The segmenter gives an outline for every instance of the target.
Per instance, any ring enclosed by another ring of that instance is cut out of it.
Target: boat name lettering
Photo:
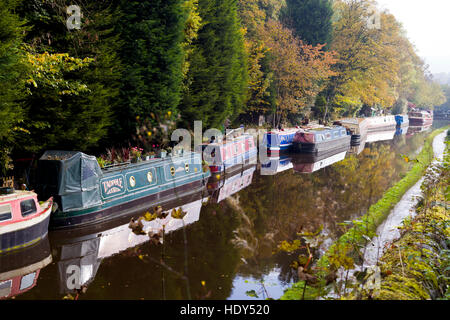
[[[118,178],[102,182],[105,194],[109,195],[114,193],[121,192],[123,189],[123,180],[122,177]]]

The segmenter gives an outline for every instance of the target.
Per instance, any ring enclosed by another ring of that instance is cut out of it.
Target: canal
[[[420,150],[431,129],[421,132],[420,128],[396,135],[392,132],[381,132],[368,138],[363,145],[320,158],[300,156],[283,156],[263,166],[259,164],[248,167],[234,175],[210,180],[203,193],[189,195],[162,207],[169,212],[180,207],[186,214],[183,220],[168,218],[143,223],[145,231],[153,230],[154,235],[164,226],[166,233],[162,239],[138,234],[129,228],[130,217],[100,225],[67,232],[50,232],[49,238],[22,252],[2,257],[0,261],[0,274],[9,272],[11,279],[20,278],[21,293],[14,299],[61,299],[65,297],[83,299],[250,299],[279,298],[285,289],[297,280],[297,273],[290,265],[296,257],[276,249],[282,241],[296,239],[297,233],[315,232],[319,229],[321,234],[320,253],[345,231],[341,223],[363,216],[367,209],[381,197],[385,191],[402,177],[411,165],[401,155],[413,157]],[[76,292],[78,282],[83,286]]]

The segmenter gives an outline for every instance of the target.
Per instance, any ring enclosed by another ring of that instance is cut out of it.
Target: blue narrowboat
[[[267,147],[268,153],[273,154],[277,154],[288,150],[292,147],[294,140],[295,135],[299,129],[297,128],[293,128],[289,129],[273,130],[266,133],[263,138],[263,145]]]
[[[347,129],[339,125],[334,127],[327,127],[314,129],[300,130],[297,132],[294,138],[294,142],[295,150],[306,153],[320,153],[347,147],[350,146],[351,135],[347,134]]]
[[[112,219],[118,216],[125,215],[138,211],[150,206],[153,202],[169,201],[181,195],[196,192],[205,186],[210,174],[209,170],[204,171],[200,153],[186,152],[179,155],[153,159],[136,163],[126,163],[101,169],[95,157],[79,152],[55,151],[48,151],[38,160],[38,179],[37,188],[41,196],[52,195],[57,207],[51,215],[50,224],[51,229],[72,227]]]

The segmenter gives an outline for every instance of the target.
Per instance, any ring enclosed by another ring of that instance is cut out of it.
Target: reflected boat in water
[[[36,286],[41,269],[42,269],[49,265],[52,261],[52,259],[48,237],[46,237],[34,245],[21,250],[3,254],[0,254],[0,300],[15,297],[24,293]]]
[[[396,130],[395,135],[397,136],[406,135],[409,129],[409,126],[405,126],[401,127],[397,127]]]
[[[355,145],[352,145],[349,151],[349,153],[355,154],[359,154],[366,148],[366,144],[368,143],[372,143],[393,140],[399,129],[399,128],[395,128],[395,127],[389,130],[383,131],[376,131],[370,132],[365,135],[361,137],[360,143]],[[400,128],[402,130],[401,132],[405,132],[407,128],[403,127],[404,128]]]
[[[324,153],[320,155],[308,154],[297,155],[293,156],[291,160],[293,164],[294,171],[302,173],[312,173],[329,166],[333,164],[341,161],[345,159],[347,153],[350,149],[350,146],[346,146],[348,147],[341,148],[332,152]]]
[[[61,230],[52,232],[50,236],[54,259],[57,263],[59,284],[61,294],[73,293],[76,289],[87,287],[94,280],[102,260],[134,247],[141,245],[150,241],[149,234],[156,234],[163,230],[167,234],[199,221],[202,205],[209,199],[204,197],[206,193],[206,188],[201,192],[180,198],[169,203],[162,204],[162,210],[168,215],[163,219],[157,219],[150,221],[141,220],[143,225],[142,230],[144,234],[136,234],[130,227],[131,216],[121,217],[102,224],[93,225],[65,231]],[[174,219],[171,214],[174,209],[180,209],[187,214],[181,219]]]
[[[262,163],[260,169],[260,174],[263,175],[275,175],[282,172],[293,168],[293,165],[291,161],[291,156],[284,155],[286,156],[276,157],[270,157],[266,163]]]
[[[396,132],[396,128],[395,127],[390,130],[371,132],[368,133],[365,139],[365,143],[371,143],[376,142],[393,140]]]
[[[210,201],[215,203],[219,203],[230,196],[244,189],[249,186],[252,182],[254,173],[256,170],[256,165],[243,168],[242,171],[236,173],[232,175],[214,175],[210,178],[208,182],[207,187],[210,197]]]
[[[432,129],[432,124],[427,124],[429,125],[415,126],[410,126],[408,127],[407,136],[412,136],[419,133],[426,132]]]

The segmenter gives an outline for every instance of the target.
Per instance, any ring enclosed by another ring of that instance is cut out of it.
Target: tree
[[[113,122],[112,113],[117,110],[119,101],[118,96],[122,69],[122,65],[117,54],[118,50],[123,44],[114,29],[117,23],[121,18],[121,13],[116,6],[114,0],[102,0],[90,2],[78,0],[50,0],[44,1],[30,0],[21,5],[20,12],[26,19],[28,31],[24,39],[28,45],[30,53],[35,56],[51,62],[62,54],[67,54],[67,57],[90,62],[75,70],[70,70],[70,59],[62,59],[57,62],[61,72],[55,80],[79,82],[85,84],[88,90],[76,94],[64,95],[62,100],[57,90],[48,90],[52,87],[41,84],[38,88],[31,88],[33,94],[28,96],[26,100],[28,116],[31,120],[36,120],[40,123],[47,123],[44,136],[52,140],[46,141],[42,140],[41,130],[30,130],[31,140],[37,142],[37,146],[27,146],[26,149],[40,152],[40,148],[55,147],[80,148],[86,152],[98,147],[102,144],[111,143],[107,131],[118,132],[117,126],[109,130]],[[82,16],[80,30],[68,30],[66,22],[68,17],[66,10],[69,5],[79,5]],[[64,100],[66,120],[58,119],[59,125],[54,125],[54,112],[50,112],[52,103],[55,111],[63,107],[59,104]],[[48,68],[52,66],[42,63],[43,72],[51,72]],[[64,127],[71,132],[57,131]],[[74,121],[79,123],[79,128],[75,129]]]
[[[247,65],[247,59],[244,47],[243,31],[238,19],[236,1],[232,0],[199,0],[199,10],[203,23],[198,33],[198,38],[192,42],[193,51],[191,58],[190,69],[187,76],[189,87],[184,93],[181,107],[183,124],[187,127],[192,128],[194,120],[198,119],[203,120],[204,126],[220,128],[226,118],[235,119],[244,106],[246,97],[248,76]]]
[[[331,0],[287,0],[287,5],[282,11],[282,15],[281,19],[284,24],[293,30],[295,36],[308,44],[315,46],[319,44],[330,44],[332,36],[332,24],[333,10]]]
[[[114,114],[117,141],[123,140],[136,130],[137,117],[151,119],[154,125],[158,125],[155,119],[168,114],[176,115],[181,96],[183,76],[182,72],[184,55],[182,44],[184,39],[184,31],[187,11],[183,9],[184,0],[174,0],[134,1],[121,0],[119,5],[122,15],[116,26],[123,44],[118,52],[123,64],[123,71],[121,80],[119,102]]]
[[[266,26],[266,44],[270,51],[269,65],[274,75],[274,85],[276,88],[276,108],[273,126],[278,126],[281,121],[286,119],[288,113],[299,113],[300,110],[308,106],[312,105],[317,95],[323,88],[325,81],[334,74],[331,70],[331,66],[336,62],[333,53],[323,51],[323,45],[313,46],[305,44],[300,40],[296,39],[290,30],[285,28],[278,22],[270,20]]]
[[[22,100],[24,96],[24,92],[22,89],[24,84],[23,80],[27,70],[24,61],[23,63],[24,54],[21,48],[22,35],[24,31],[23,22],[14,11],[19,3],[17,0],[5,0],[0,2],[0,106],[0,174],[5,174],[8,167],[10,150],[14,141],[14,136],[18,126],[23,118]]]
[[[26,131],[20,138],[20,150],[35,152],[50,148],[59,148],[72,150],[77,148],[84,150],[93,145],[105,134],[105,126],[101,124],[105,116],[102,111],[97,110],[95,105],[84,103],[91,93],[89,86],[83,82],[79,74],[94,61],[90,58],[82,59],[71,57],[67,54],[56,54],[27,52],[27,61],[31,67],[31,71],[26,81],[26,89],[28,93],[25,103],[26,119],[23,126]]]
[[[337,52],[339,61],[335,65],[333,69],[337,75],[332,78],[323,94],[326,98],[327,108],[332,106],[336,115],[343,115],[354,116],[364,105],[371,106],[379,106],[383,108],[388,108],[396,101],[396,94],[394,89],[398,81],[397,75],[399,68],[398,57],[396,53],[397,38],[399,30],[396,21],[387,15],[381,13],[381,29],[369,28],[367,22],[369,7],[374,3],[369,0],[352,0],[348,1],[335,1],[335,12],[339,18],[333,23],[333,41],[330,48]],[[328,117],[326,111],[324,118]]]

